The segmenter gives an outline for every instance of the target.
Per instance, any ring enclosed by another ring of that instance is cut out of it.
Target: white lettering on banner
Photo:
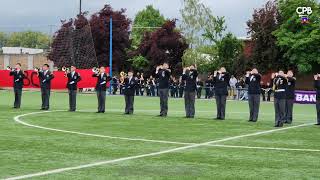
[[[295,98],[296,102],[306,102],[315,103],[316,101],[316,95],[314,94],[302,94],[296,93]]]

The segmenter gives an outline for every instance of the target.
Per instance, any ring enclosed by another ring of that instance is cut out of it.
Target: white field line
[[[215,140],[202,143],[189,145],[181,147],[156,152],[133,156],[126,157],[112,160],[109,160],[103,161],[77,166],[62,168],[51,170],[36,173],[19,176],[8,178],[5,180],[15,180],[29,178],[48,175],[61,173],[67,171],[76,170],[93,167],[109,164],[125,161],[130,160],[142,158],[155,156],[174,152],[190,149],[199,147],[204,146],[206,146],[218,143],[242,138],[247,137],[256,136],[265,134],[269,134],[274,132],[283,131],[300,127],[303,127],[311,125],[310,123],[308,124],[303,124],[295,126],[288,127],[270,130],[264,131],[242,135],[225,138],[219,140]],[[17,116],[13,119],[18,122],[20,117],[26,116],[26,114],[24,115]],[[28,115],[43,113],[41,112],[37,112],[33,113],[28,113]]]
[[[268,147],[260,147],[248,146],[244,146],[228,145],[211,144],[207,146],[215,147],[230,148],[246,149],[250,149],[267,150],[284,151],[293,151],[310,152],[320,152],[320,150],[318,149],[302,149],[288,148],[284,148]]]

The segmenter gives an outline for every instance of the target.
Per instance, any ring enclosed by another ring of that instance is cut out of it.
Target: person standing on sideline
[[[213,81],[215,89],[215,94],[217,110],[217,115],[216,120],[223,120],[225,119],[226,101],[228,94],[228,89],[230,77],[225,68],[223,67],[221,67],[219,71],[215,71]]]
[[[257,122],[259,114],[260,102],[261,86],[261,76],[256,68],[253,68],[251,72],[249,70],[246,74],[246,76],[245,83],[248,84],[248,100],[250,112],[249,122]]]
[[[278,73],[274,74],[272,74],[272,78],[274,93],[274,99],[275,117],[275,127],[282,127],[284,122],[285,115],[286,109],[286,94],[287,80],[283,71],[281,69]]]
[[[25,76],[22,70],[21,69],[21,64],[19,63],[17,63],[14,69],[11,69],[9,66],[8,70],[10,70],[9,76],[13,76],[13,85],[15,98],[14,102],[14,106],[13,108],[19,109],[21,105],[21,100],[23,85],[23,81],[25,77]]]
[[[183,69],[183,71],[182,80],[185,81],[185,97],[184,95],[185,104],[186,118],[194,118],[195,112],[195,99],[197,87],[196,82],[198,75],[195,65],[191,65],[190,67],[187,67]]]
[[[158,92],[160,99],[160,108],[161,108],[159,117],[166,117],[168,112],[168,97],[169,87],[170,83],[169,82],[171,74],[171,69],[170,71],[168,63],[163,63],[163,65],[158,66],[156,69],[156,75],[158,79],[159,86],[158,88]]]
[[[138,79],[134,77],[133,76],[133,71],[130,70],[128,73],[128,77],[124,80],[124,88],[125,106],[125,113],[123,113],[129,115],[133,114],[134,110],[134,99],[136,87],[138,83]]]
[[[230,91],[230,97],[234,99],[236,98],[236,85],[238,82],[238,81],[232,74],[230,81],[229,79]]]
[[[42,70],[36,69],[34,70],[36,71],[40,81],[41,92],[42,100],[42,105],[41,110],[49,110],[51,87],[51,82],[54,77],[53,73],[49,70],[49,66],[48,64],[44,64],[42,67]]]
[[[67,87],[69,95],[69,111],[72,112],[76,111],[76,100],[78,87],[77,85],[80,80],[81,82],[81,78],[80,73],[76,72],[76,68],[75,66],[71,66],[69,73],[65,68],[66,77],[68,78],[67,84],[66,88]]]
[[[286,78],[287,76],[287,80],[286,97],[286,110],[285,114],[284,123],[289,124],[291,124],[293,119],[293,106],[295,98],[295,90],[296,78],[295,78],[292,70],[289,70],[287,73]]]
[[[315,96],[317,96],[316,101],[317,118],[317,124],[314,125],[320,125],[320,74],[316,74],[318,75],[314,75],[314,86],[316,90],[317,95]]]
[[[100,66],[99,70],[94,72],[95,73],[91,76],[97,78],[96,88],[95,86],[98,102],[98,109],[97,113],[105,113],[105,104],[106,96],[107,84],[111,79],[112,78],[108,75],[110,74],[105,73],[105,68],[102,66]]]
[[[202,91],[204,84],[199,77],[198,79],[197,77],[197,84],[196,82],[197,86],[197,98],[200,99],[202,94]]]

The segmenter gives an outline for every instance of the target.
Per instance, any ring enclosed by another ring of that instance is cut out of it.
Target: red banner
[[[91,88],[95,87],[97,79],[93,77],[92,76],[93,73],[91,69],[90,70],[86,69],[78,69],[77,72],[81,74],[80,75],[82,79],[78,84],[78,88]],[[37,77],[37,73],[32,70],[28,70],[24,72],[26,76],[26,79],[24,79],[24,88],[38,88],[40,87],[39,78]],[[54,74],[54,78],[52,81],[51,85],[52,89],[66,89],[67,79],[64,75],[65,73],[61,71],[54,71],[53,74]],[[0,70],[0,87],[4,88],[5,87],[13,87],[13,77],[8,75],[10,71],[6,70]],[[109,72],[109,68],[107,67],[105,72]]]

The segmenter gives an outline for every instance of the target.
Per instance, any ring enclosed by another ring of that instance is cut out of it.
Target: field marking
[[[264,150],[268,150],[285,151],[293,151],[310,152],[320,152],[320,150],[318,149],[306,149],[286,148],[270,147],[261,147],[249,146],[245,146],[229,145],[222,145],[216,144],[212,144],[207,146],[215,147],[230,148],[247,149],[253,149]]]
[[[308,126],[313,125],[310,123],[306,124],[304,124],[288,127],[283,128],[275,129],[253,133],[236,136],[206,142],[197,144],[193,144],[176,148],[150,153],[127,157],[110,160],[103,161],[87,164],[77,166],[55,169],[41,172],[35,173],[19,176],[8,178],[5,180],[14,180],[23,179],[42,176],[61,173],[67,171],[76,170],[93,167],[109,164],[120,162],[124,161],[137,159],[146,157],[150,157],[165,154],[179,151],[184,150],[196,148],[198,147],[211,145],[223,142],[229,141],[246,137],[256,136],[265,134],[269,134],[274,132],[283,131],[296,128]],[[23,122],[19,120],[19,118],[28,115],[44,113],[42,112],[33,112],[35,113],[30,113],[14,117],[14,121],[20,122],[25,125],[28,124]],[[31,127],[36,127],[38,128],[50,130],[52,128],[45,128],[38,126],[31,125]],[[44,111],[47,112],[51,112],[49,111]]]

